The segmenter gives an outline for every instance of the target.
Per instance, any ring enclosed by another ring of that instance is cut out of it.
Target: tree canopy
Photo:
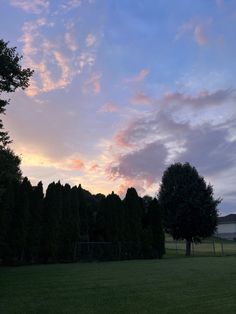
[[[193,167],[188,163],[175,163],[166,169],[163,175],[159,193],[159,203],[164,216],[165,227],[166,231],[172,235],[174,239],[186,239],[186,254],[187,256],[191,254],[191,242],[201,241],[201,239],[210,236],[215,232],[217,224],[217,206],[221,200],[213,198],[213,187],[209,184],[207,185],[203,177],[199,175],[195,167]]]
[[[23,57],[16,52],[16,47],[11,47],[13,48],[8,47],[8,43],[1,39],[0,40],[0,96],[3,92],[10,93],[15,92],[19,88],[23,90],[29,86],[29,80],[34,71],[28,68],[24,69],[21,65],[20,62]],[[0,147],[4,147],[11,142],[7,132],[3,130],[3,124],[0,118]],[[6,105],[10,102],[8,101],[10,100],[0,99],[0,114],[4,114]]]

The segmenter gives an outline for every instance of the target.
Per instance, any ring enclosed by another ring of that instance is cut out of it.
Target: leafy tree
[[[24,89],[29,86],[29,80],[33,73],[33,72],[30,68],[23,69],[20,62],[23,57],[19,55],[16,51],[16,47],[12,48],[8,47],[8,43],[1,39],[0,40],[0,97],[3,92],[8,93],[15,92],[17,88]],[[11,142],[7,132],[3,130],[3,124],[0,118],[0,148],[4,148]],[[9,102],[9,100],[4,100],[0,98],[0,115],[5,113],[6,106]]]
[[[0,148],[0,203],[2,197],[8,186],[12,181],[19,181],[21,178],[21,172],[19,167],[20,163],[20,158],[14,154],[14,152],[10,149],[9,148],[3,149]]]
[[[191,243],[199,241],[203,238],[210,236],[215,232],[217,223],[217,206],[222,200],[213,198],[213,188],[211,185],[207,185],[203,177],[199,176],[197,170],[188,163],[176,163],[166,169],[163,175],[159,193],[159,202],[161,210],[164,214],[164,218],[166,231],[172,235],[174,239],[186,239],[186,256],[191,255]]]

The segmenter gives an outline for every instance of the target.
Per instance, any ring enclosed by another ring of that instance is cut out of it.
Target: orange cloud
[[[84,164],[82,160],[78,159],[74,160],[72,162],[71,168],[77,170],[82,170],[84,168]]]

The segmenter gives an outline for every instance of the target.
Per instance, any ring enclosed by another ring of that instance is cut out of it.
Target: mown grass
[[[236,257],[203,257],[183,258],[166,258],[162,260],[144,260],[113,262],[67,264],[29,266],[10,268],[4,267],[0,268],[0,313],[6,314],[11,313],[102,313],[195,313],[236,313]]]

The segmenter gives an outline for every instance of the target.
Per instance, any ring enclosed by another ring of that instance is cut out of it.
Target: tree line
[[[11,140],[0,118],[0,262],[12,264],[66,261],[73,261],[90,255],[96,259],[160,258],[164,255],[164,230],[176,240],[186,239],[186,256],[191,255],[191,243],[201,241],[201,239],[212,235],[216,229],[217,223],[217,207],[222,199],[214,199],[213,187],[205,182],[204,178],[199,175],[196,168],[187,163],[178,163],[171,165],[164,171],[157,200],[147,196],[140,198],[134,188],[129,188],[123,201],[114,192],[106,197],[101,194],[94,195],[78,186],[71,187],[67,184],[63,185],[59,182],[49,184],[45,194],[41,183],[33,187],[27,178],[23,179],[20,167],[20,159],[10,148]],[[1,98],[2,93],[11,93],[29,87],[29,80],[33,73],[31,69],[23,69],[20,64],[22,57],[16,52],[16,48],[9,48],[8,43],[0,39],[0,115],[4,113],[9,100]],[[95,252],[94,256],[87,254],[90,249],[90,243]]]
[[[158,200],[147,196],[143,198],[139,197],[134,188],[129,188],[123,201],[113,192],[107,196],[101,194],[93,195],[81,187],[81,185],[72,187],[68,184],[63,185],[59,182],[49,184],[44,196],[42,183],[40,181],[37,186],[32,186],[29,179],[25,178],[21,181],[13,181],[9,182],[0,200],[0,258],[4,264],[17,264],[46,262],[75,261],[83,257],[78,245],[82,243],[111,243],[108,252],[100,244],[100,259],[161,258],[165,251],[164,244],[164,233]]]

